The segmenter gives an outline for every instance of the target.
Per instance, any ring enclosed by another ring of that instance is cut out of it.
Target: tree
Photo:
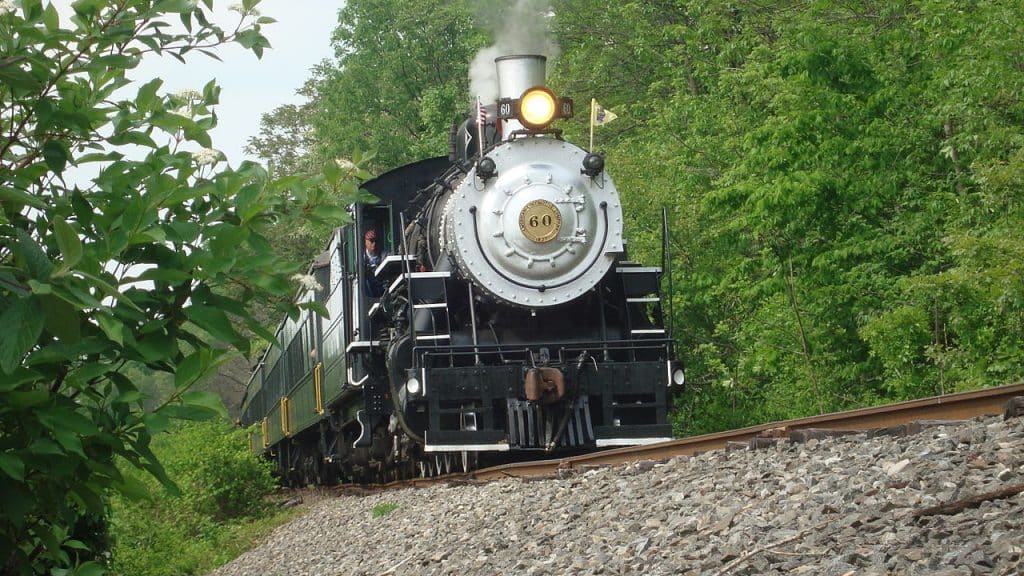
[[[468,66],[476,50],[485,45],[485,38],[473,25],[471,5],[468,1],[444,2],[436,0],[352,0],[339,13],[339,24],[333,36],[336,61],[317,69],[312,80],[316,104],[311,120],[317,144],[316,151],[319,158],[336,158],[353,149],[373,151],[375,156],[370,166],[374,169],[389,169],[408,162],[446,154],[450,124],[468,108]]]
[[[261,115],[259,135],[249,138],[246,148],[247,153],[254,154],[265,161],[274,175],[292,175],[308,173],[316,169],[317,162],[312,153],[316,142],[313,136],[313,129],[308,119],[315,109],[316,101],[308,101],[301,105],[287,104],[280,106],[270,113]],[[299,94],[309,96],[309,82],[306,87]]]
[[[625,3],[588,13],[576,0],[556,2],[556,27],[566,50],[558,64],[558,83],[574,96],[594,96],[621,116],[598,139],[623,198],[632,255],[647,262],[658,257],[656,210],[669,208],[673,231],[675,327],[691,385],[679,406],[696,421],[680,423],[679,430],[693,432],[1020,379],[1024,322],[1020,196],[1022,117],[1020,50],[1012,45],[1024,11],[1020,1],[976,3],[863,2],[847,6],[825,1],[749,3],[721,2]]]
[[[484,38],[474,26],[469,2],[354,0],[339,11],[339,23],[333,37],[336,59],[319,65],[299,93],[308,100],[302,105],[283,105],[261,118],[260,134],[250,139],[246,149],[267,162],[274,173],[285,176],[301,174],[325,163],[334,163],[357,178],[369,178],[370,172],[352,168],[353,162],[377,173],[415,160],[446,154],[451,123],[467,109],[468,66],[474,52],[484,44]],[[280,227],[275,244],[280,253],[296,261],[309,262],[321,249],[331,230],[321,226],[304,223]]]
[[[225,168],[206,131],[215,125],[218,89],[212,81],[201,90],[167,95],[158,80],[134,86],[125,75],[150,53],[183,59],[233,41],[260,55],[267,44],[260,27],[273,21],[259,16],[255,0],[238,4],[239,26],[226,32],[208,21],[213,0],[78,0],[70,22],[62,22],[54,6],[37,0],[0,1],[0,303],[0,573],[99,573],[101,569],[72,530],[80,518],[105,514],[104,498],[111,489],[138,498],[140,485],[118,471],[117,459],[148,471],[174,489],[150,448],[152,436],[167,428],[170,418],[201,419],[224,412],[215,395],[190,389],[192,384],[250,345],[236,325],[273,341],[273,337],[249,313],[253,299],[287,296],[296,288],[288,279],[299,267],[276,256],[266,235],[269,224],[293,217],[339,223],[345,216],[338,203],[356,194],[356,183],[331,163],[316,177],[272,180],[261,166],[245,162],[236,169]],[[134,365],[173,375],[174,391],[157,410],[144,411],[142,386],[125,375]],[[86,186],[68,170],[94,168],[96,175]]]

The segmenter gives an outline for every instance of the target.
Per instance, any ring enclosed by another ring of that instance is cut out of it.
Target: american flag
[[[480,97],[478,95],[477,100],[477,123],[481,126],[485,124],[487,120],[487,115],[483,105]]]

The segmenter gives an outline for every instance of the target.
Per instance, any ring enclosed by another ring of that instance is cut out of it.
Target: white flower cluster
[[[174,93],[173,96],[178,99],[189,101],[195,100],[199,100],[202,96],[197,90],[191,89],[183,89]]]
[[[303,287],[309,290],[322,290],[323,288],[312,275],[298,273],[291,276],[291,279],[298,282]]]
[[[191,117],[193,114],[193,103],[198,101],[203,97],[200,93],[193,89],[182,89],[172,94],[172,98],[177,101],[182,101],[181,105],[171,110],[172,113],[183,116]]]
[[[12,0],[0,0],[0,16],[12,13],[16,10],[17,7]]]
[[[344,158],[336,158],[335,161],[336,165],[341,169],[350,171],[356,168],[355,164],[351,160]]]
[[[256,17],[260,15],[259,11],[255,8],[253,8],[246,10],[242,3],[235,3],[229,6],[229,11],[233,11],[238,13],[244,16],[252,16]]]
[[[219,161],[220,154],[217,150],[210,148],[202,148],[192,153],[192,157],[198,166],[202,166],[213,165]]]

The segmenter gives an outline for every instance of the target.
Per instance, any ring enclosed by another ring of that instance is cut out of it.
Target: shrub
[[[184,424],[154,440],[154,452],[163,463],[169,476],[180,488],[180,496],[171,495],[153,478],[133,470],[124,471],[150,495],[133,500],[117,496],[112,503],[113,568],[115,573],[134,576],[157,576],[201,573],[229,560],[247,547],[268,526],[281,521],[283,516],[271,516],[267,497],[276,486],[270,472],[270,464],[249,452],[246,433],[223,421]]]
[[[221,520],[260,514],[264,508],[264,498],[277,485],[270,474],[271,466],[269,462],[257,458],[249,451],[246,432],[221,422],[211,422],[185,425],[175,434],[161,440],[166,453],[163,460],[169,472],[182,489],[183,498],[195,513]]]

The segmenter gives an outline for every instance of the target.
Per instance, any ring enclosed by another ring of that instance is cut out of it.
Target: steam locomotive
[[[317,285],[298,294],[299,302],[322,302],[330,317],[306,311],[280,324],[276,345],[269,348],[253,372],[242,406],[242,424],[252,427],[251,448],[273,459],[287,483],[373,482],[473,469],[484,464],[662,441],[672,437],[667,415],[671,390],[684,381],[662,318],[661,267],[646,266],[627,260],[621,203],[601,157],[564,141],[550,123],[573,115],[573,102],[545,87],[545,57],[521,55],[496,58],[499,95],[495,103],[478,103],[470,118],[452,129],[450,155],[405,165],[363,184],[379,202],[351,206],[352,224],[337,229],[309,270]],[[370,234],[389,251],[376,266],[367,265],[363,241]]]

